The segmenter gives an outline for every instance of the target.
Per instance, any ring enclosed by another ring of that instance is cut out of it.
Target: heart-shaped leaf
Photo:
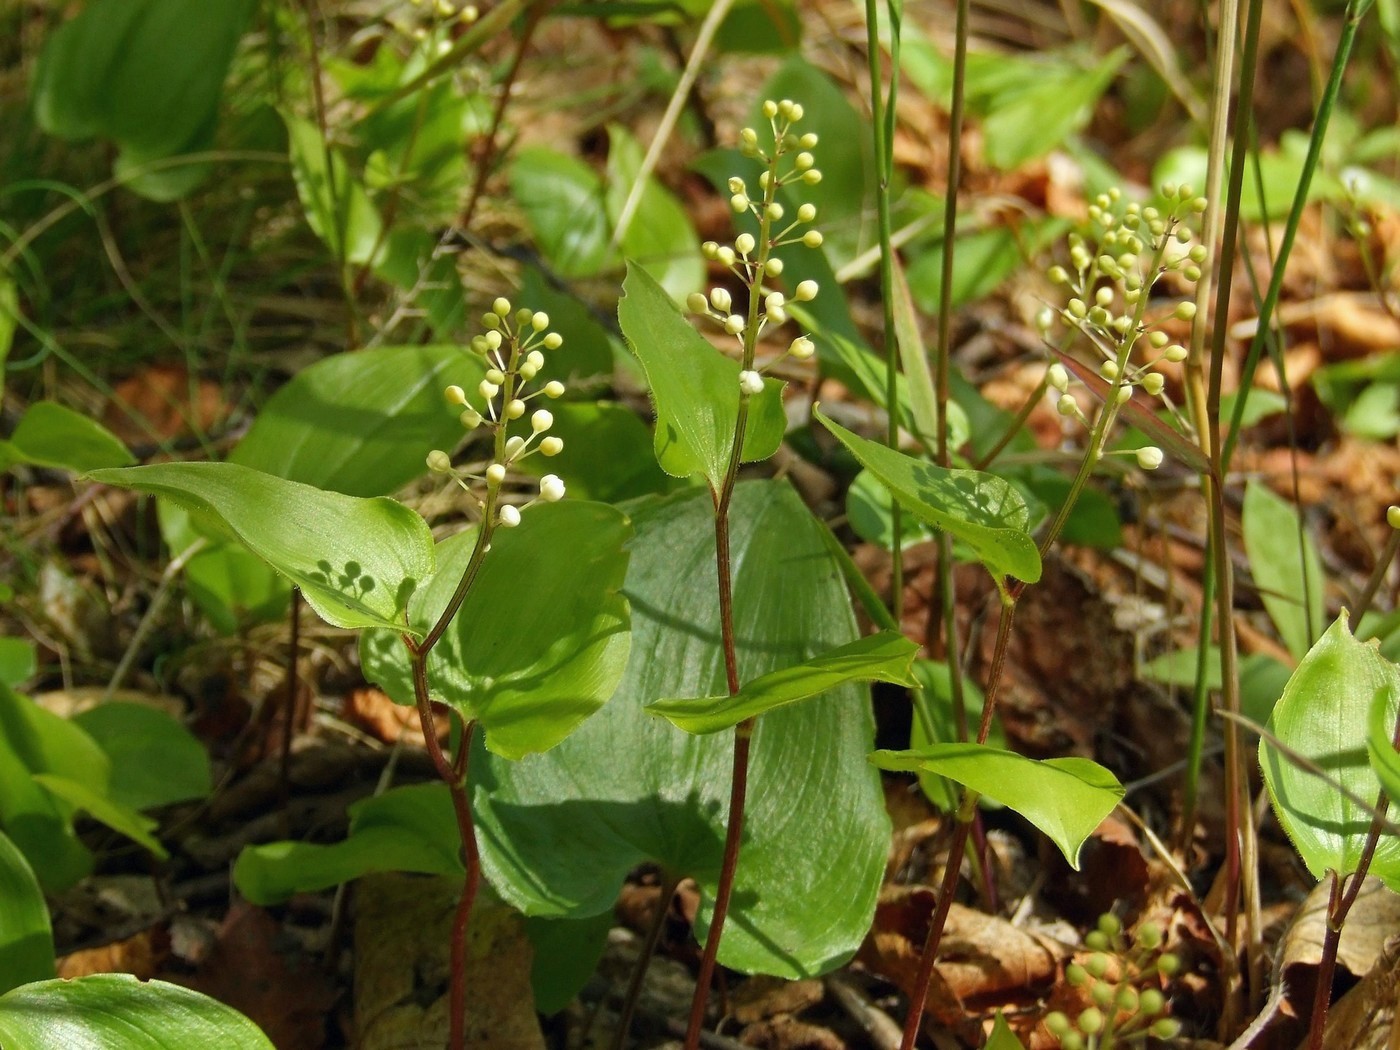
[[[915,685],[910,668],[919,645],[894,632],[881,632],[811,657],[800,664],[773,671],[744,684],[737,695],[722,695],[691,699],[661,699],[645,705],[646,712],[664,718],[688,733],[705,734],[718,732],[777,707],[804,700],[849,682],[885,681],[908,686]]]
[[[876,751],[870,760],[883,769],[919,773],[932,773],[957,782],[1019,813],[1050,838],[1077,871],[1079,848],[1124,796],[1124,789],[1108,770],[1088,759],[1073,757],[1037,761],[1010,751],[972,743],[946,743],[902,752]]]
[[[1330,870],[1343,877],[1357,871],[1373,816],[1365,804],[1378,799],[1382,784],[1367,757],[1368,724],[1392,725],[1400,708],[1400,668],[1381,655],[1375,642],[1360,642],[1351,635],[1344,611],[1301,660],[1274,709],[1268,725],[1273,737],[1314,766],[1304,770],[1266,738],[1259,742],[1259,759],[1276,816],[1313,876],[1321,880]],[[1370,863],[1370,872],[1400,892],[1400,838],[1382,834]]]
[[[666,472],[680,478],[701,473],[715,490],[720,487],[733,449],[740,400],[739,363],[722,355],[688,323],[664,289],[640,266],[629,264],[618,314],[623,333],[646,373],[657,415],[655,445],[658,461]],[[751,398],[742,456],[746,463],[766,459],[776,451],[787,423],[782,404],[782,383],[768,379],[763,393]]]
[[[700,934],[703,938],[721,861],[732,756],[730,736],[693,737],[644,712],[643,705],[656,697],[716,693],[725,688],[714,561],[713,509],[707,492],[692,490],[627,505],[636,529],[625,591],[632,604],[633,654],[616,697],[556,749],[516,764],[479,751],[473,755],[474,801],[485,870],[500,894],[527,914],[583,917],[610,911],[629,870],[648,861],[701,884]],[[720,960],[738,969],[792,976],[820,972],[849,959],[869,928],[890,833],[877,775],[864,761],[874,730],[865,690],[848,683],[812,701],[772,711],[759,722],[753,740],[743,850]],[[748,481],[737,486],[730,516],[739,667],[744,680],[796,664],[859,636],[838,566],[824,546],[823,530],[786,483]]]
[[[877,477],[902,505],[936,528],[944,529],[967,546],[995,576],[1012,576],[1030,584],[1040,579],[1041,565],[1037,548],[1029,533],[1029,515],[1023,498],[1011,484],[993,475],[973,470],[942,468],[857,436],[814,409],[815,415],[867,469]]]
[[[483,360],[452,345],[384,347],[334,355],[302,370],[268,400],[228,461],[298,482],[359,497],[386,495],[424,473],[426,452],[436,448],[453,449],[461,439],[462,429],[455,412],[444,402],[442,392],[448,382],[473,390],[484,374]]]
[[[190,989],[160,981],[144,982],[126,974],[99,974],[71,980],[55,979],[28,984],[0,996],[0,1045],[17,1050],[189,1050],[194,1047],[217,1047],[221,1050],[276,1050],[253,1022],[228,1006]]]
[[[300,484],[232,463],[186,462],[93,471],[88,476],[97,482],[168,497],[202,516],[202,524],[244,545],[300,587],[309,604],[328,622],[348,629],[377,626],[403,630],[408,596],[433,572],[432,536],[421,516],[389,498],[361,499]]]
[[[610,697],[627,663],[629,644],[627,603],[620,593],[628,561],[624,547],[632,532],[624,514],[608,505],[576,500],[529,507],[517,529],[500,529],[454,622],[430,654],[427,671],[432,695],[482,725],[488,748],[511,759],[553,747]],[[409,621],[424,634],[441,614],[468,565],[477,534],[471,529],[440,544],[439,571],[409,605]],[[414,702],[408,654],[397,632],[373,631],[362,636],[362,661],[366,675],[400,703]]]
[[[54,945],[46,902],[42,891],[33,872],[22,853],[4,833],[0,831],[0,994],[29,982],[48,979],[54,976]]]

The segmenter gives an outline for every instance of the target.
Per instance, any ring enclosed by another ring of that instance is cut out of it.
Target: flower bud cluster
[[[1072,1018],[1062,1011],[1047,1013],[1043,1024],[1064,1050],[1105,1050],[1122,1045],[1134,1045],[1149,1035],[1159,1039],[1171,1039],[1180,1033],[1180,1024],[1166,1015],[1168,1003],[1161,986],[1177,972],[1180,962],[1174,954],[1162,950],[1162,930],[1154,923],[1142,923],[1130,943],[1124,938],[1119,920],[1109,913],[1100,917],[1097,928],[1086,936],[1085,943],[1093,952],[1084,963],[1071,963],[1065,970],[1066,982],[1085,991],[1091,1004]]]
[[[431,35],[438,49],[443,52],[451,46],[451,27],[455,25],[470,25],[478,20],[480,12],[476,4],[458,5],[450,0],[409,0],[416,10],[414,20],[408,22],[391,18],[390,25],[397,31],[416,40],[425,40]]]
[[[1204,244],[1194,243],[1189,221],[1205,209],[1207,202],[1188,186],[1165,185],[1162,189],[1166,210],[1124,201],[1116,188],[1098,196],[1089,208],[1090,230],[1069,237],[1069,266],[1055,265],[1046,273],[1051,283],[1066,289],[1068,296],[1062,307],[1042,309],[1036,323],[1047,338],[1058,323],[1086,339],[1099,361],[1097,373],[1111,385],[1105,409],[1111,416],[1139,387],[1150,397],[1167,401],[1162,366],[1182,363],[1189,354],[1183,345],[1173,342],[1159,324],[1168,318],[1187,323],[1194,319],[1197,307],[1190,301],[1178,301],[1167,314],[1148,321],[1148,308],[1156,284],[1171,273],[1189,285],[1200,279],[1209,254]],[[1058,392],[1057,409],[1091,426],[1068,387],[1072,381],[1062,365],[1051,365],[1047,382]],[[1133,453],[1143,469],[1153,469],[1162,462],[1160,450],[1151,447]]]
[[[812,203],[801,204],[790,219],[776,192],[783,186],[816,185],[822,177],[811,151],[819,144],[816,133],[799,134],[795,127],[804,116],[801,104],[788,100],[767,100],[761,108],[769,123],[771,147],[764,147],[755,128],[746,127],[740,132],[741,153],[764,164],[755,189],[737,174],[728,181],[731,208],[739,215],[751,215],[758,223],[758,233],[740,232],[731,245],[708,240],[702,246],[702,255],[734,276],[747,292],[747,303],[736,303],[729,290],[722,286],[689,295],[686,303],[691,312],[708,318],[740,342],[743,360],[740,381],[741,396],[748,397],[763,391],[762,374],[784,355],[805,361],[815,355],[815,344],[804,334],[792,339],[783,353],[759,369],[754,362],[755,347],[765,329],[783,326],[789,319],[789,305],[814,300],[820,290],[815,280],[801,280],[787,293],[774,286],[784,271],[783,260],[772,254],[777,247],[799,244],[817,250],[824,242],[820,230],[809,228],[818,215]]]
[[[539,482],[538,495],[521,507],[498,503],[509,468],[532,455],[557,456],[565,447],[562,439],[548,433],[554,425],[554,415],[546,408],[529,406],[536,398],[557,399],[567,392],[564,383],[554,380],[539,384],[535,383],[546,362],[545,351],[555,351],[564,343],[561,336],[549,330],[549,319],[546,313],[524,309],[514,311],[510,302],[501,296],[481,318],[486,332],[473,338],[469,348],[486,361],[485,375],[471,394],[456,384],[444,388],[447,404],[461,408],[459,420],[468,431],[483,427],[493,438],[493,456],[480,473],[455,468],[447,452],[435,449],[427,455],[427,466],[432,472],[452,476],[459,486],[472,495],[482,513],[495,513],[495,524],[510,528],[520,523],[520,511],[537,501],[554,502],[564,497],[564,483],[554,474],[546,474]],[[484,497],[472,489],[485,486]]]

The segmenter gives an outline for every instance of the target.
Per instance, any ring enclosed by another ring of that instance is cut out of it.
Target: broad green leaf
[[[510,179],[513,198],[524,212],[541,252],[557,275],[564,278],[594,277],[614,261],[602,181],[589,165],[575,158],[544,147],[531,147],[518,151],[512,164]]]
[[[231,1008],[201,993],[161,981],[144,982],[126,974],[99,974],[71,980],[53,979],[26,985],[0,996],[0,1045],[17,1050],[191,1050],[196,1047],[216,1047],[220,1050],[274,1050],[273,1045],[251,1021]]]
[[[1035,761],[1008,750],[972,743],[946,743],[902,752],[876,751],[870,760],[883,769],[916,773],[927,772],[946,777],[996,801],[1020,814],[1051,839],[1076,871],[1080,847],[1123,797],[1125,791],[1109,770],[1087,759],[1074,757]]]
[[[817,696],[848,682],[884,681],[909,686],[916,684],[909,670],[919,645],[894,632],[881,632],[818,654],[796,665],[775,670],[744,684],[737,695],[720,695],[691,699],[672,698],[656,700],[645,705],[647,713],[664,718],[684,731],[697,734],[712,734],[778,707]]]
[[[0,994],[27,983],[53,978],[54,974],[54,946],[46,901],[34,873],[20,851],[4,833],[0,831]]]
[[[232,463],[186,462],[89,472],[91,480],[170,498],[203,516],[202,521],[250,549],[301,588],[309,604],[329,623],[346,628],[381,626],[402,630],[409,595],[433,572],[432,536],[421,516],[388,498],[363,499],[317,489]]]
[[[610,697],[627,663],[629,644],[627,601],[619,593],[627,566],[626,543],[632,532],[622,512],[603,504],[567,500],[528,508],[518,528],[499,530],[460,611],[428,658],[428,678],[433,697],[456,708],[466,720],[479,722],[490,750],[512,759],[553,747]],[[467,567],[477,534],[469,529],[439,544],[439,571],[409,605],[409,622],[423,634],[437,621]],[[407,652],[397,632],[375,631],[363,635],[361,650],[365,674],[400,704],[414,702]]]
[[[739,406],[739,363],[722,355],[688,323],[662,287],[641,267],[630,263],[618,312],[623,332],[646,372],[657,415],[655,445],[658,462],[673,477],[701,474],[717,490],[726,472],[733,445]],[[786,424],[780,381],[767,379],[763,393],[751,399],[742,457],[747,462],[769,458],[780,444]]]
[[[158,826],[158,822],[114,801],[109,797],[78,781],[52,774],[36,773],[33,779],[41,786],[75,809],[85,811],[90,817],[111,829],[132,839],[163,860],[168,858],[168,854],[151,832]]]
[[[1024,1046],[1011,1029],[1002,1013],[998,1011],[995,1018],[993,1029],[986,1042],[983,1050],[1025,1050]]]
[[[203,0],[97,0],[48,36],[36,66],[32,91],[35,119],[46,132],[68,139],[107,138],[119,145],[118,174],[131,173],[142,164],[204,149],[213,143],[223,84],[238,43],[256,6],[255,0],[228,0],[211,6]],[[205,172],[202,166],[169,169],[135,179],[130,188],[159,200],[169,200],[187,193]]]
[[[185,556],[194,544],[201,544],[201,550],[186,559],[183,574],[186,591],[217,631],[228,637],[250,623],[267,622],[286,614],[292,587],[268,563],[238,543],[205,537],[196,529],[190,511],[169,499],[158,499],[157,517],[163,539],[173,557]]]
[[[0,637],[0,684],[12,687],[19,685],[33,676],[37,669],[37,661],[35,643],[28,639]]]
[[[1045,154],[1088,123],[1095,105],[1128,55],[1127,48],[1118,48],[1091,69],[1080,70],[1063,65],[1051,66],[1031,85],[1011,96],[1005,95],[983,123],[983,133],[987,160],[1001,170],[1010,170]]]
[[[1371,805],[1380,796],[1381,783],[1367,756],[1367,725],[1392,724],[1400,707],[1400,668],[1381,655],[1375,642],[1360,642],[1350,634],[1345,611],[1312,647],[1295,670],[1274,709],[1268,729],[1281,744],[1320,769],[1323,775],[1300,767],[1266,738],[1259,742],[1259,758],[1275,814],[1312,875],[1320,880],[1330,871],[1343,876],[1356,872],[1372,821],[1372,813],[1360,801]],[[1392,890],[1400,891],[1400,838],[1382,834],[1371,862],[1370,873],[1384,880]],[[1382,705],[1385,714],[1377,716],[1374,705]]]
[[[89,873],[93,858],[72,832],[72,807],[37,784],[34,774],[50,773],[82,783],[94,793],[104,794],[109,784],[110,762],[103,751],[83,730],[0,685],[0,824],[28,861],[46,891],[64,890]]]
[[[889,491],[871,471],[861,469],[847,490],[846,501],[847,522],[855,535],[868,542],[889,550],[894,535],[893,514],[895,503]],[[903,514],[901,518],[901,548],[905,549],[933,539],[934,532],[923,520],[910,514]]]
[[[567,385],[598,376],[612,378],[615,360],[629,358],[619,334],[605,327],[601,319],[603,315],[567,291],[556,288],[537,267],[527,267],[522,274],[517,302],[524,307],[547,312],[550,318],[550,328],[565,340],[560,351],[546,354],[544,366],[534,381],[540,385],[551,379],[558,379]]]
[[[465,872],[460,853],[460,842],[450,794],[441,782],[395,788],[351,805],[349,833],[343,841],[330,845],[285,841],[244,848],[234,866],[233,879],[241,894],[256,905],[276,904],[297,893],[326,889],[374,872],[395,871],[434,875],[459,875]]]
[[[693,737],[645,713],[643,705],[655,697],[722,692],[725,672],[718,638],[712,505],[707,492],[693,490],[627,505],[636,528],[626,586],[633,612],[633,653],[617,695],[556,750],[515,764],[478,750],[473,756],[474,802],[485,870],[500,894],[527,914],[582,917],[610,911],[628,872],[642,862],[697,879],[701,886],[700,937],[704,937],[722,853],[732,754],[729,736]],[[818,699],[772,711],[759,722],[753,740],[743,851],[720,960],[740,970],[793,976],[825,971],[849,959],[867,932],[884,866],[889,830],[877,776],[864,760],[874,731],[865,688],[847,684]],[[731,530],[739,669],[746,681],[858,638],[839,567],[825,548],[824,531],[788,485],[778,482],[743,482],[735,489]]]
[[[531,979],[536,1011],[549,1016],[563,1010],[594,974],[607,946],[609,932],[614,923],[613,912],[605,911],[597,915],[577,920],[534,917],[525,919],[525,929],[534,951]]]
[[[1246,487],[1242,515],[1243,538],[1252,574],[1266,608],[1289,652],[1296,658],[1301,658],[1321,632],[1324,614],[1324,577],[1320,557],[1308,531],[1302,528],[1300,545],[1300,522],[1295,508],[1258,479],[1251,479]]]
[[[1395,719],[1390,709],[1389,694],[1378,691],[1370,710],[1368,727],[1367,746],[1370,764],[1390,799],[1391,807],[1400,806],[1400,753],[1394,745],[1394,729],[1390,723]]]
[[[365,265],[377,261],[383,251],[383,223],[363,185],[352,176],[342,152],[328,143],[317,125],[305,119],[288,114],[283,116],[287,127],[291,166],[299,198],[308,223],[339,262]]]
[[[1010,575],[1031,584],[1041,576],[1040,556],[1028,531],[1029,517],[1024,500],[1011,484],[993,475],[971,470],[948,469],[917,459],[851,433],[814,408],[814,414],[864,466],[879,478],[902,505],[936,528],[944,529],[968,547],[993,575]]]
[[[14,462],[81,473],[97,468],[126,466],[136,461],[124,444],[99,423],[88,416],[53,402],[41,401],[33,404],[27,409],[9,440],[0,444],[0,467]]]
[[[673,195],[656,178],[650,177],[641,195],[635,212],[620,246],[624,256],[647,268],[676,302],[683,302],[689,293],[700,289],[706,275],[698,238],[687,213]],[[608,179],[606,199],[610,227],[615,228],[621,210],[640,172],[644,152],[635,139],[622,125],[610,124],[609,129]]]
[[[98,705],[74,716],[71,721],[85,732],[102,748],[116,772],[107,794],[111,800],[135,812],[208,796],[212,789],[212,776],[207,749],[181,723],[164,711],[143,704],[113,701]]]
[[[915,750],[934,744],[958,742],[959,734],[950,673],[946,662],[915,660],[913,671],[922,689],[925,710],[931,724],[927,727],[917,707],[914,712],[910,735],[910,749]],[[930,773],[919,773],[920,788],[927,798],[944,813],[955,812],[960,802],[961,792],[944,778]],[[985,696],[976,684],[965,676],[963,682],[964,702],[969,734],[975,735]],[[992,747],[1007,749],[1005,734],[999,718],[994,717],[987,742]]]
[[[451,383],[473,391],[484,374],[483,360],[456,346],[441,345],[388,347],[337,354],[301,371],[269,399],[228,461],[287,479],[354,496],[368,497],[390,494],[425,472],[424,460],[429,449],[454,449],[463,435],[457,412],[444,402],[443,389]]]

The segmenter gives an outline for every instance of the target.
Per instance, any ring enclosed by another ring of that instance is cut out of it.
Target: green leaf
[[[861,470],[847,488],[846,511],[847,522],[854,533],[863,540],[888,550],[894,534],[893,511],[895,503],[888,490],[871,471]],[[905,513],[901,518],[901,548],[905,549],[930,540],[935,532],[919,518]]]
[[[432,536],[421,516],[388,498],[363,499],[320,490],[231,463],[186,462],[90,472],[92,481],[168,497],[204,516],[204,521],[250,549],[301,588],[309,604],[328,622],[344,628],[379,626],[402,629],[409,595],[433,572]]]
[[[1258,479],[1251,479],[1246,487],[1242,515],[1243,536],[1252,574],[1266,608],[1289,652],[1296,658],[1301,658],[1321,632],[1324,617],[1323,594],[1325,582],[1320,557],[1309,533],[1303,528],[1300,541],[1300,522],[1295,508]]]
[[[0,994],[27,983],[53,978],[54,974],[54,946],[46,902],[35,875],[21,852],[4,833],[0,831]]]
[[[1049,837],[1061,851],[1070,865],[1077,871],[1079,848],[1124,796],[1124,789],[1109,771],[1088,759],[1073,757],[1036,761],[1010,751],[972,743],[946,743],[903,752],[876,751],[870,760],[885,770],[933,773],[955,781],[1014,810]]]
[[[343,841],[330,845],[285,841],[244,848],[234,866],[233,879],[241,894],[257,905],[277,904],[295,894],[326,889],[371,873],[393,871],[432,875],[459,875],[465,872],[451,796],[443,783],[398,787],[351,805],[349,833]]]
[[[1388,694],[1378,691],[1369,713],[1367,747],[1371,767],[1390,798],[1392,806],[1400,806],[1400,753],[1394,745],[1394,730],[1390,723],[1394,720],[1390,707]]]
[[[207,750],[183,725],[164,711],[142,704],[112,701],[98,705],[73,717],[71,721],[85,732],[105,751],[115,772],[108,794],[111,800],[134,811],[149,809],[208,796],[212,789],[212,775]]]
[[[319,126],[302,118],[284,114],[292,172],[301,204],[309,225],[333,253],[338,262],[365,265],[377,261],[383,250],[382,221],[363,185],[352,177],[342,152],[326,142]]]
[[[0,442],[0,468],[9,463],[20,463],[81,473],[97,468],[126,466],[136,461],[124,444],[100,424],[88,416],[53,402],[39,401],[28,407],[8,442]]]
[[[188,594],[218,632],[227,637],[250,623],[268,622],[285,614],[292,591],[287,581],[266,562],[238,543],[208,538],[198,532],[187,509],[167,499],[159,499],[157,514],[162,536],[173,557],[185,554],[194,543],[201,543],[205,547],[186,561],[183,575]]]
[[[472,756],[474,803],[485,870],[500,894],[527,914],[582,917],[610,911],[629,870],[652,862],[674,875],[693,875],[701,885],[700,936],[705,936],[722,851],[733,747],[727,735],[694,737],[644,713],[643,704],[656,697],[723,691],[724,665],[719,641],[712,508],[708,492],[688,491],[627,506],[636,528],[626,586],[633,612],[633,654],[616,697],[558,748],[525,762],[509,763],[480,751]],[[743,851],[720,960],[740,970],[794,976],[826,971],[850,958],[869,928],[890,834],[877,776],[864,760],[874,732],[865,689],[848,684],[810,702],[773,711],[759,722],[753,739]],[[825,549],[824,530],[784,482],[743,482],[734,491],[731,530],[739,669],[746,680],[795,663],[859,637],[838,565]]]
[[[594,276],[606,269],[614,259],[602,182],[593,169],[580,160],[544,147],[530,147],[518,152],[510,169],[512,197],[524,212],[541,252],[558,276],[568,279]]]
[[[348,495],[366,497],[390,494],[425,472],[425,455],[434,448],[452,449],[460,442],[463,431],[456,412],[444,402],[443,389],[451,382],[473,391],[485,372],[481,359],[453,345],[388,347],[337,354],[304,369],[269,399],[228,461],[291,480]]]
[[[36,773],[33,780],[75,809],[86,811],[90,817],[111,829],[132,839],[163,860],[168,858],[168,854],[151,832],[158,826],[158,822],[114,801],[109,797],[78,781],[52,774]]]
[[[202,0],[98,0],[48,36],[35,71],[32,94],[36,122],[47,132],[67,139],[108,138],[120,146],[119,175],[143,164],[207,148],[213,141],[223,84],[239,41],[256,6],[255,0],[228,0],[211,6]],[[127,185],[160,201],[184,195],[205,172],[202,166],[149,174]]]
[[[512,759],[553,747],[609,699],[625,667],[629,648],[627,601],[619,594],[627,564],[626,543],[632,532],[623,513],[604,504],[567,500],[528,508],[518,528],[499,530],[460,611],[428,658],[428,678],[434,698],[455,707],[466,720],[479,722],[490,750]],[[409,605],[409,622],[424,634],[441,614],[467,567],[476,539],[476,530],[468,530],[439,544],[440,570]],[[399,703],[413,703],[410,663],[398,632],[375,631],[362,636],[362,661],[366,675]]]
[[[525,920],[525,929],[534,951],[531,979],[536,1011],[549,1016],[563,1010],[594,974],[607,946],[608,935],[614,923],[612,911],[605,911],[597,915],[577,920],[532,917]]]
[[[98,745],[78,727],[0,685],[0,824],[25,856],[44,888],[52,892],[66,889],[91,871],[92,856],[76,837],[72,828],[72,808],[35,782],[35,773],[51,773],[80,782],[98,794],[106,792],[111,764]]]
[[[910,749],[915,750],[934,744],[958,742],[959,736],[950,672],[946,662],[915,660],[913,671],[922,689],[925,710],[931,723],[932,735],[928,733],[919,711],[915,710],[910,732]],[[920,773],[919,778],[920,788],[928,799],[943,812],[952,813],[958,808],[962,793],[944,778],[928,773]],[[963,687],[965,708],[971,733],[975,731],[985,697],[976,683],[964,676]],[[991,746],[1004,749],[1008,746],[1000,719],[994,716],[987,743]]]
[[[679,478],[701,473],[715,490],[721,485],[732,452],[740,399],[738,362],[726,357],[691,327],[662,287],[641,267],[630,263],[618,312],[623,332],[646,373],[657,415],[655,445],[658,462],[667,473]],[[770,457],[781,442],[786,423],[782,402],[782,382],[766,379],[764,393],[751,399],[742,459],[750,462]]]
[[[684,731],[697,734],[715,733],[778,707],[817,696],[848,682],[886,681],[907,686],[915,685],[910,669],[919,645],[894,632],[881,632],[818,654],[796,665],[769,672],[743,685],[737,695],[726,694],[693,699],[660,699],[644,705],[647,713],[664,718]]]
[[[1320,769],[1324,775],[1300,767],[1266,738],[1259,742],[1259,758],[1275,814],[1314,878],[1321,879],[1330,871],[1344,877],[1357,871],[1373,816],[1358,800],[1371,804],[1380,796],[1381,784],[1367,757],[1368,725],[1393,722],[1400,707],[1400,668],[1380,655],[1377,644],[1357,641],[1350,632],[1344,611],[1297,666],[1274,710],[1267,728],[1282,745]],[[1391,889],[1400,891],[1400,838],[1382,834],[1371,862],[1370,873],[1384,880]],[[1374,705],[1382,705],[1385,715],[1377,716]]]
[[[1024,1046],[1011,1029],[1002,1013],[998,1011],[995,1016],[994,1027],[986,1042],[984,1050],[1025,1050]]]
[[[1097,65],[1084,71],[1063,64],[1049,65],[1035,81],[1013,96],[1006,94],[985,121],[983,127],[986,157],[992,165],[1003,170],[1011,170],[1048,152],[1087,124],[1095,105],[1128,55],[1127,48],[1118,48]]]
[[[13,345],[13,338],[18,325],[20,314],[17,284],[6,274],[0,272],[0,396],[4,393],[5,364]]]
[[[624,256],[647,268],[675,301],[682,302],[690,292],[698,290],[705,280],[705,264],[700,254],[699,241],[686,211],[669,191],[654,177],[649,177],[620,247]],[[641,169],[643,151],[629,132],[619,124],[609,124],[609,152],[607,166],[608,182],[606,198],[609,226],[613,229]]]
[[[896,257],[892,271],[894,278],[892,295],[893,299],[895,329],[901,365],[907,383],[910,409],[920,439],[926,448],[936,449],[940,425],[934,383],[908,284],[903,268]]]
[[[217,1047],[221,1050],[275,1050],[272,1043],[242,1014],[209,997],[180,986],[160,981],[143,982],[126,974],[101,974],[70,980],[54,979],[26,985],[0,996],[0,1045],[17,1050],[190,1050],[195,1047]]]
[[[27,639],[0,637],[0,684],[12,687],[19,685],[34,676],[37,669],[37,660],[35,643]]]
[[[947,469],[905,455],[880,444],[858,437],[814,409],[814,414],[864,466],[879,478],[902,505],[935,527],[943,529],[967,546],[995,576],[1009,575],[1032,584],[1041,577],[1041,564],[1036,546],[1028,532],[1029,516],[1023,497],[1008,482],[989,474],[971,470]]]

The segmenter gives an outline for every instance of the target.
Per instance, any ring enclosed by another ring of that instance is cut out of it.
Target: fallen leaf
[[[385,743],[394,743],[402,737],[406,744],[417,747],[424,746],[424,736],[415,706],[395,704],[383,691],[373,687],[354,689],[345,699],[341,713],[344,719]],[[434,723],[440,740],[449,732],[450,724],[445,708],[434,704]]]
[[[168,927],[162,923],[125,938],[101,946],[76,951],[60,957],[56,961],[56,973],[59,978],[70,979],[102,973],[124,973],[133,975],[142,980],[149,980],[157,976],[170,957],[170,939]]]

